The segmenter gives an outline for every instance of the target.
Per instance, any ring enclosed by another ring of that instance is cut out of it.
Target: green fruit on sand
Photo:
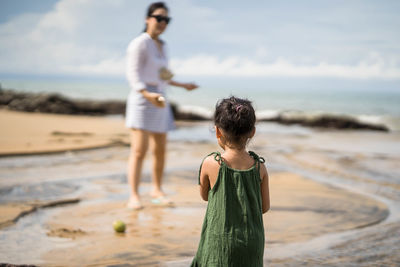
[[[116,232],[121,233],[125,232],[126,228],[126,226],[124,222],[120,220],[117,220],[113,222],[113,227]]]

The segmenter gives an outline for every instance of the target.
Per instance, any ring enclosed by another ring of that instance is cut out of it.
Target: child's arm
[[[267,170],[264,164],[261,164],[261,171],[260,169],[262,179],[261,186],[262,204],[262,212],[265,213],[270,209],[270,204],[269,185],[269,178]]]
[[[201,196],[203,200],[208,201],[208,193],[210,189],[210,182],[208,172],[210,161],[209,162],[210,156],[203,161],[203,162],[200,173],[200,180],[199,178],[200,184],[200,196]]]

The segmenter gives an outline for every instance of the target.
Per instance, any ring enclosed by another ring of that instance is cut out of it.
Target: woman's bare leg
[[[149,132],[142,130],[136,129],[132,129],[131,134],[131,147],[128,165],[128,180],[130,187],[130,197],[129,204],[135,205],[136,203],[137,208],[140,208],[140,204],[139,187],[141,177],[143,161],[145,157],[148,148],[149,138]]]
[[[152,171],[153,175],[152,179],[153,183],[153,189],[151,195],[153,197],[160,197],[164,196],[162,189],[162,181],[164,169],[165,161],[166,148],[167,138],[167,133],[150,133],[150,141],[152,153],[153,160]]]

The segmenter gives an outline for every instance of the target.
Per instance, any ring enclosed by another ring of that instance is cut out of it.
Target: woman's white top
[[[159,70],[163,67],[168,67],[168,61],[166,47],[164,42],[160,51],[155,41],[145,32],[139,36],[131,41],[127,50],[127,76],[131,89],[136,91],[144,89],[149,85],[165,87],[166,86],[166,82],[160,78]]]
[[[140,129],[152,132],[163,133],[175,129],[175,126],[172,111],[165,93],[167,82],[160,78],[160,68],[168,68],[168,60],[166,52],[166,44],[163,42],[161,52],[155,42],[148,33],[143,33],[129,43],[127,51],[127,77],[131,90],[127,100],[125,124],[128,128]],[[166,100],[166,104],[164,108],[156,107],[147,100],[143,96],[139,91],[145,89],[150,92],[154,92],[163,95]]]

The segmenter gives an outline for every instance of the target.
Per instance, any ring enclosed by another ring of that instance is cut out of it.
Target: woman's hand
[[[193,83],[182,83],[171,80],[167,82],[169,83],[169,85],[185,88],[186,90],[190,91],[195,89],[199,86]]]
[[[193,90],[199,87],[197,86],[199,85],[197,85],[193,83],[184,83],[182,87],[189,91]]]
[[[165,99],[161,94],[157,93],[148,92],[147,90],[144,90],[140,91],[142,94],[150,103],[159,108],[164,108],[165,106]]]

